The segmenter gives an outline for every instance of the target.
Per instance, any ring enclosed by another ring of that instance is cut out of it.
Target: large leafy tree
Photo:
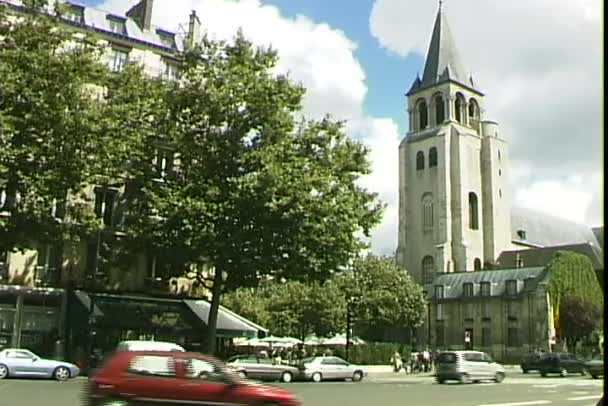
[[[577,296],[570,295],[566,295],[562,300],[560,304],[560,327],[558,333],[560,337],[567,345],[570,350],[574,350],[578,342],[591,336],[600,325],[602,317],[602,309],[596,304]]]
[[[370,255],[363,258],[358,258],[353,262],[350,270],[337,277],[336,283],[340,285],[345,295],[349,298],[354,299],[354,309],[360,326],[364,329],[380,329],[388,327],[417,327],[423,322],[426,306],[422,288],[412,280],[407,272],[396,265],[392,259]]]
[[[366,147],[345,137],[342,123],[326,118],[320,121],[296,121],[304,91],[287,77],[273,73],[277,58],[276,53],[269,49],[255,48],[239,33],[232,43],[204,40],[200,48],[187,54],[181,81],[169,91],[167,99],[168,112],[164,125],[165,143],[174,151],[178,164],[175,176],[162,183],[145,182],[132,228],[138,233],[152,235],[157,249],[178,253],[184,270],[192,270],[195,264],[207,263],[215,272],[196,272],[197,279],[212,289],[212,300],[209,318],[208,351],[213,352],[218,308],[223,290],[245,286],[255,286],[263,275],[304,281],[325,280],[337,269],[346,264],[364,245],[357,236],[358,231],[366,234],[378,222],[382,207],[374,195],[357,186],[357,179],[370,171]]]
[[[4,192],[5,199],[0,218],[0,239],[7,248],[27,248],[38,242],[54,242],[61,239],[68,230],[67,224],[57,220],[63,216],[68,196],[77,197],[94,171],[96,165],[105,163],[98,158],[95,125],[103,116],[103,107],[86,89],[88,84],[97,83],[104,85],[108,78],[107,71],[99,62],[99,51],[93,44],[78,46],[71,33],[58,27],[52,16],[36,12],[46,5],[45,1],[28,1],[29,12],[15,15],[8,12],[6,4],[0,5],[0,191]],[[78,199],[73,198],[68,215],[85,229],[92,217],[77,204]],[[88,42],[81,38],[80,45]]]

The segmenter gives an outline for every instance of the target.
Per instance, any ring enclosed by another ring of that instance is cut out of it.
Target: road
[[[588,406],[595,405],[603,393],[603,380],[593,380],[588,377],[552,377],[542,378],[535,374],[525,375],[513,372],[502,384],[491,383],[471,384],[436,384],[431,377],[384,374],[372,377],[359,383],[346,382],[294,383],[281,385],[295,393],[305,406],[432,406],[436,405],[455,406],[532,406],[537,405],[560,406]],[[63,383],[48,381],[8,379],[0,381],[0,406],[18,405],[31,406],[80,406],[80,392],[85,381],[82,377]]]

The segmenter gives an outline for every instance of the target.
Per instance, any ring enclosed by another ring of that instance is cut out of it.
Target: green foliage
[[[554,322],[557,330],[560,331],[560,312],[562,308],[562,302],[566,296],[570,296],[581,299],[603,309],[603,292],[599,284],[591,261],[587,256],[572,252],[566,251],[559,251],[549,263],[546,268],[548,275],[548,282],[547,289],[553,309]]]
[[[234,312],[264,327],[268,327],[271,316],[268,310],[268,298],[259,292],[259,289],[253,288],[242,288],[229,292],[223,295],[222,300],[222,305]]]
[[[356,297],[356,314],[360,325],[365,328],[384,328],[390,326],[406,326],[415,327],[421,324],[424,317],[426,306],[422,288],[411,279],[406,271],[399,268],[391,259],[373,256],[355,259],[352,265],[352,270],[338,277],[336,282],[348,297]]]
[[[576,347],[576,343],[591,336],[601,324],[602,310],[598,305],[590,302],[580,297],[571,295],[566,295],[562,300],[560,306],[560,336],[568,341],[568,348],[572,350]]]

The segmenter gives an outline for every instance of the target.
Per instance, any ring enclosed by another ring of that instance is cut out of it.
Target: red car
[[[221,362],[211,357],[195,353],[179,352],[135,351],[115,353],[90,379],[85,404],[91,406],[112,406],[119,405],[137,406],[161,404],[166,405],[213,405],[300,406],[301,404],[291,393],[281,388],[252,383],[241,379]]]

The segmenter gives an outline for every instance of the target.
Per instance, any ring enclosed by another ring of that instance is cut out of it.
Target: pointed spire
[[[440,1],[438,13],[435,22],[431,40],[426,59],[422,81],[422,86],[425,87],[435,84],[441,79],[450,79],[465,85],[469,83],[458,53],[444,12],[442,7],[443,1]]]

